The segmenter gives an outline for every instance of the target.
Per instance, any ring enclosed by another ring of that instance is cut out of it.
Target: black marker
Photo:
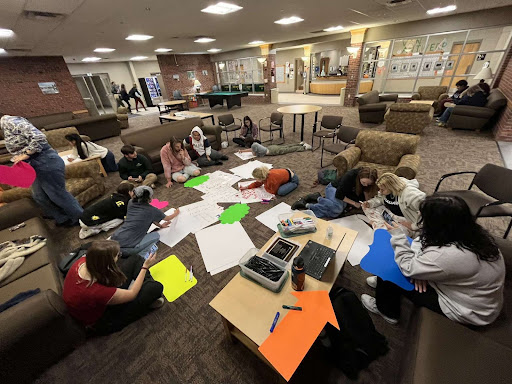
[[[285,309],[293,310],[302,311],[302,307],[295,306],[283,305],[282,304],[282,308]]]

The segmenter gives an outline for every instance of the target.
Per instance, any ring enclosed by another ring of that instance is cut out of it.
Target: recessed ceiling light
[[[206,37],[202,37],[197,39],[193,42],[200,43],[207,43],[215,41],[217,39]]]
[[[434,8],[427,11],[427,14],[431,15],[436,14],[449,12],[453,11],[457,9],[456,5],[448,5],[450,6]]]
[[[146,56],[136,56],[129,59],[133,61],[143,60],[149,58]]]
[[[8,29],[4,29],[0,28],[0,37],[9,37],[13,35],[15,33],[12,30]]]
[[[230,13],[235,12],[243,8],[237,5],[223,2],[219,2],[219,3],[210,6],[201,10],[201,12],[216,14],[222,14],[222,15]]]
[[[172,49],[164,48],[159,48],[154,51],[156,52],[168,52],[172,51]]]
[[[135,34],[133,35],[129,35],[126,39],[126,40],[130,40],[141,41],[148,40],[153,38],[153,36],[147,35],[139,35]]]
[[[331,32],[340,30],[344,29],[344,27],[340,25],[332,27],[330,27],[323,30],[323,31],[327,32]]]
[[[86,57],[81,60],[84,62],[93,62],[101,60],[101,58],[97,57]]]
[[[255,41],[250,42],[247,44],[254,45],[258,45],[266,43],[263,41],[257,40]]]
[[[94,51],[94,52],[105,53],[111,52],[115,51],[115,49],[109,48],[96,48]]]
[[[219,52],[223,49],[211,48],[213,49],[208,49],[208,52],[214,53]]]
[[[285,18],[275,21],[275,23],[284,25],[296,23],[304,21],[305,20],[301,18],[296,16],[290,16],[292,17]]]
[[[0,48],[0,54],[6,53],[6,50],[2,48]]]

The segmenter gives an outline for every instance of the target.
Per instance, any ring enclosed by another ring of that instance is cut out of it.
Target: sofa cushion
[[[204,136],[209,140],[210,144],[215,143],[217,140],[215,135],[207,134]]]
[[[362,130],[357,136],[355,145],[361,149],[361,156],[360,161],[380,164],[390,166],[397,166],[404,154],[415,154],[419,140],[419,136],[411,136],[398,133],[384,132],[366,130]]]
[[[0,207],[0,230],[6,229],[29,219],[40,216],[42,212],[39,206],[30,198],[22,198],[22,199],[11,202]]]
[[[49,125],[64,121],[68,121],[73,119],[73,112],[63,112],[54,114],[40,116],[30,117],[28,119],[34,126],[38,128],[42,128]]]
[[[19,278],[18,279],[0,287],[0,303],[4,303],[19,293],[39,288],[42,292],[49,289],[60,295],[62,286],[59,274],[60,273],[52,264],[47,264]]]
[[[487,99],[486,107],[496,110],[502,107],[507,104],[507,99],[499,89],[492,89]]]
[[[160,160],[160,152],[161,148],[153,148],[155,149],[151,149],[145,152],[149,158],[150,162],[152,163],[159,162]]]
[[[430,105],[418,103],[395,103],[390,106],[389,110],[391,111],[398,112],[421,112],[426,113],[430,112],[431,108],[432,108]]]
[[[89,177],[84,177],[86,178],[80,178],[66,179],[66,189],[74,196],[76,196],[83,192],[89,188],[95,185],[95,181],[93,178]]]
[[[26,238],[30,237],[32,235],[39,235],[43,236],[47,239],[47,243],[43,248],[28,256],[26,256],[24,261],[20,267],[11,275],[4,280],[0,282],[0,288],[39,268],[50,263],[50,261],[56,262],[52,243],[50,237],[48,228],[42,219],[37,218],[33,218],[25,221],[26,225],[18,230],[11,232],[7,229],[0,231],[0,243],[5,241]]]

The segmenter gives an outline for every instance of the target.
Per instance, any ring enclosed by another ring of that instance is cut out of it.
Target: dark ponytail
[[[78,134],[72,133],[74,134],[67,134],[65,137],[66,140],[70,142],[73,141],[75,142],[75,145],[79,156],[82,160],[87,158],[88,157],[84,152],[81,144],[84,143],[87,149],[88,147],[88,143],[83,140],[79,134]]]

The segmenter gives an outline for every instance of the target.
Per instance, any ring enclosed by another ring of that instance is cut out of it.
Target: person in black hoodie
[[[142,95],[139,92],[136,86],[136,84],[133,84],[133,86],[131,90],[129,92],[129,96],[135,100],[136,108],[137,113],[138,111],[138,104],[140,103],[145,110],[147,110],[144,104],[141,99]]]
[[[446,126],[455,105],[464,105],[482,107],[486,105],[487,101],[487,97],[490,92],[490,86],[484,82],[479,83],[467,89],[466,94],[459,99],[453,101],[454,105],[447,108],[438,120],[438,125],[444,127]]]
[[[120,97],[122,101],[126,102],[127,105],[130,113],[131,113],[130,97],[126,90],[126,88],[124,84],[121,84],[120,89]]]
[[[79,222],[81,227],[79,235],[80,239],[84,239],[97,234],[105,230],[105,232],[122,224],[126,215],[127,211],[128,202],[132,197],[134,185],[130,183],[121,183],[118,187],[116,192],[105,198],[86,208]]]

